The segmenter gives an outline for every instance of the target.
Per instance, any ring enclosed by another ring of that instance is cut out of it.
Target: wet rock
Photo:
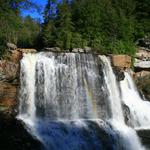
[[[121,81],[124,80],[125,76],[124,74],[124,70],[117,68],[115,68],[113,69],[116,76],[117,81]]]
[[[123,109],[123,112],[125,120],[124,120],[127,125],[131,127],[133,126],[132,121],[132,117],[131,116],[129,107],[125,104],[122,105]]]
[[[141,130],[143,129],[139,130],[137,130],[137,133],[140,138],[142,143],[146,148],[148,150],[150,149],[150,130],[145,130],[147,129],[143,130],[145,129]]]
[[[3,150],[41,150],[41,143],[36,139],[31,136],[24,127],[24,124],[17,120],[12,116],[5,116],[5,114],[1,113],[0,114],[0,147]]]
[[[113,66],[118,68],[121,69],[130,68],[131,66],[131,57],[127,55],[112,55],[110,56],[112,63]]]

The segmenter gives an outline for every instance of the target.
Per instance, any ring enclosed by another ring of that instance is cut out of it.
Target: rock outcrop
[[[35,49],[30,49],[18,48],[17,50],[22,53],[36,53],[38,51]]]
[[[19,64],[16,64],[10,61],[2,60],[4,61],[0,61],[0,111],[5,111],[3,112],[11,114],[13,110],[14,112],[14,107],[16,106],[17,102],[17,89],[19,82],[18,77],[19,79]]]
[[[143,70],[150,70],[150,61],[144,61],[139,59],[135,59],[134,67],[137,68],[139,68],[140,71],[140,69]]]
[[[131,57],[127,55],[111,55],[111,59],[113,67],[115,67],[121,69],[126,69],[131,67]]]
[[[140,47],[137,52],[135,56],[136,57],[134,65],[135,69],[135,71],[138,71],[136,72],[143,70],[149,70],[150,72],[150,51],[144,48]]]
[[[117,81],[119,81],[124,80],[125,76],[124,74],[124,70],[114,67],[113,70],[116,76]]]
[[[16,97],[17,99],[17,85],[14,85],[10,83],[6,83],[0,82],[0,108],[7,111],[5,112],[7,113],[11,113],[11,111],[13,111],[12,108],[13,110],[16,105],[17,103]]]
[[[1,62],[0,60],[0,81],[3,82],[1,81],[10,82],[14,80],[18,77],[19,73],[18,75],[19,71],[19,64],[6,60],[2,60]]]
[[[10,116],[9,118],[4,114],[0,113],[0,149],[3,150],[41,150],[42,148],[41,143],[37,140],[33,138],[25,128],[23,123],[13,117]]]
[[[12,51],[10,59],[10,61],[15,63],[16,64],[20,63],[19,62],[23,56],[22,52],[18,50],[13,50],[15,51]]]
[[[135,79],[136,84],[140,92],[144,94],[145,98],[150,101],[150,75],[148,74],[149,75],[141,76],[136,76]]]
[[[139,129],[141,130],[137,130],[137,133],[140,138],[142,143],[146,148],[148,150],[150,149],[150,130],[146,129]]]
[[[135,56],[137,59],[145,60],[149,60],[150,58],[150,51],[147,51],[147,49],[140,47],[137,52]]]
[[[138,78],[143,78],[149,76],[150,76],[150,72],[148,71],[143,71],[145,70],[139,72],[135,72],[133,75],[133,76],[136,80]]]

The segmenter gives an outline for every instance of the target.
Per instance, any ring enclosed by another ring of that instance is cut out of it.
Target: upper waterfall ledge
[[[37,53],[37,51],[33,49],[16,49],[9,53],[9,56],[7,60],[0,60],[0,83],[1,81],[0,88],[0,111],[8,110],[6,112],[10,114],[12,113],[12,109],[14,113],[14,109],[16,106],[18,102],[17,97],[18,89],[20,81],[19,77],[20,67],[20,61],[25,53]],[[130,67],[131,64],[129,63],[131,58],[129,56],[123,55],[109,55],[109,56],[114,67],[115,73],[118,81],[124,79],[123,70],[125,68]],[[54,53],[70,53],[70,52],[65,51],[61,52],[59,48],[50,48],[48,51],[48,49],[43,52],[48,53],[49,53],[49,50]],[[90,48],[86,48],[86,52],[84,49],[75,49],[74,50],[72,53],[91,53]],[[94,54],[93,55],[97,56],[100,54]],[[14,87],[12,88],[9,87]]]

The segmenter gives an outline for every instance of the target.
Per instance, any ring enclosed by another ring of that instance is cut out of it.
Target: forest
[[[63,50],[64,49],[82,48],[87,47],[91,47],[93,51],[99,52],[101,54],[127,54],[133,56],[135,53],[138,39],[150,36],[150,0],[69,0],[48,0],[43,13],[43,20],[44,21],[40,22],[34,19],[29,16],[23,17],[20,12],[24,9],[34,8],[38,10],[38,6],[29,0],[0,0],[0,57],[2,58],[7,51],[6,44],[8,42],[15,43],[18,47],[29,48],[35,48],[39,50],[45,47],[59,47]]]

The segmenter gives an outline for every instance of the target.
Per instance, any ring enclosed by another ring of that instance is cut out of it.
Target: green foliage
[[[33,6],[35,8],[36,6],[29,0],[0,0],[0,56],[1,58],[4,54],[6,47],[6,43],[9,42],[16,44],[21,47],[30,47],[35,45],[33,44],[38,35],[37,32],[39,32],[39,24],[35,21],[29,17],[26,17],[25,19],[20,15],[21,9],[26,9],[28,6],[28,9]]]
[[[58,5],[58,14],[56,20],[56,24],[57,28],[56,33],[56,42],[57,46],[59,46],[60,48],[69,49],[71,48],[71,46],[72,32],[73,26],[71,18],[72,16],[70,9],[70,7],[66,0],[65,0],[61,3],[63,4]]]
[[[45,46],[53,46],[54,42],[54,37],[53,33],[54,29],[54,25],[52,21],[49,21],[43,28],[42,36],[43,42]]]
[[[139,38],[143,37],[146,35],[150,35],[150,1],[148,0],[83,0],[65,0],[61,1],[53,0],[48,0],[43,13],[44,21],[42,25],[41,25],[36,21],[29,17],[24,18],[20,16],[21,9],[26,8],[29,6],[36,7],[31,0],[0,0],[0,46],[1,50],[0,55],[2,55],[4,51],[6,42],[12,42],[16,44],[21,47],[43,47],[41,46],[50,47],[57,46],[63,49],[82,48],[88,46],[92,48],[92,50],[103,54],[113,53],[118,54],[127,54],[133,57],[136,51],[134,42]]]
[[[86,40],[82,38],[81,34],[75,32],[74,34],[73,32],[72,39],[71,44],[72,42],[71,48],[85,48],[83,47],[87,46],[87,41]]]
[[[49,45],[58,46],[63,49],[67,49],[88,46],[92,47],[93,51],[101,52],[99,53],[104,54],[113,53],[118,54],[127,54],[133,56],[136,51],[134,42],[140,37],[145,36],[143,35],[148,34],[150,25],[149,24],[149,17],[150,13],[149,9],[150,3],[148,0],[143,0],[148,6],[139,0],[87,0],[73,0],[69,3],[67,0],[63,0],[63,2],[58,4],[54,1],[48,0],[45,10],[45,14],[49,13],[49,17],[45,17],[45,24],[47,21],[53,21],[54,28],[48,29],[44,36],[45,36],[44,41],[51,39],[49,43],[54,43]],[[56,12],[54,16],[54,8],[56,8]],[[52,6],[52,2],[53,4],[55,2],[55,6]],[[140,20],[141,17],[142,23]]]
[[[135,44],[129,41],[123,41],[120,40],[116,41],[110,44],[109,47],[112,51],[112,53],[117,54],[127,54],[131,56],[135,56],[134,55],[136,51],[136,49]]]
[[[30,48],[35,46],[35,41],[40,31],[40,27],[39,23],[35,21],[29,16],[27,16],[23,21],[21,25],[22,25],[22,26],[19,31],[18,35],[18,39],[17,44],[19,47]]]

